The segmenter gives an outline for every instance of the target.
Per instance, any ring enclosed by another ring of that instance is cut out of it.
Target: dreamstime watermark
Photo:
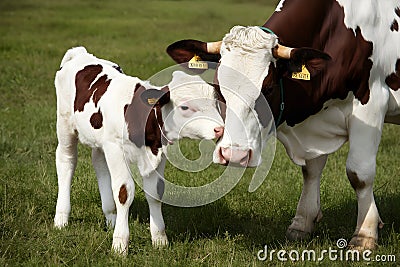
[[[159,72],[148,79],[149,83],[156,87],[169,86],[170,94],[173,101],[180,99],[175,107],[164,112],[162,118],[164,123],[161,134],[165,135],[166,139],[174,142],[164,149],[164,157],[171,165],[181,171],[195,173],[200,173],[208,170],[218,156],[218,145],[221,140],[214,141],[203,138],[201,133],[194,137],[201,140],[197,143],[200,155],[196,160],[188,159],[181,150],[179,143],[179,137],[191,137],[191,133],[208,132],[214,135],[214,127],[207,126],[219,120],[209,112],[217,110],[220,121],[223,122],[220,116],[221,108],[225,104],[220,102],[213,88],[216,62],[207,62],[208,69],[193,72],[184,65],[175,65]],[[125,161],[131,171],[131,175],[139,186],[154,198],[170,205],[182,207],[194,207],[208,204],[217,200],[231,191],[238,183],[245,173],[245,168],[230,163],[224,168],[222,173],[218,172],[214,177],[209,177],[208,182],[199,186],[181,185],[168,178],[163,176],[163,169],[160,173],[158,167],[159,162],[155,163],[153,151],[148,150],[147,158],[143,156],[141,165],[152,165],[158,177],[157,190],[147,190],[143,184],[143,180],[147,177],[141,177],[136,168],[136,163],[130,161],[130,152],[125,152]],[[268,125],[263,127],[259,122],[259,129],[249,129],[245,122],[241,121],[240,116],[237,112],[226,107],[226,112],[238,122],[233,132],[225,129],[224,134],[225,143],[232,143],[232,136],[238,137],[238,133],[243,140],[257,139],[260,146],[252,148],[251,156],[258,159],[262,162],[254,171],[248,189],[249,193],[255,191],[264,181],[272,165],[275,153],[276,145],[275,123],[267,101],[261,95],[260,99],[265,117],[271,118]],[[239,105],[245,106],[252,111],[247,119],[258,121],[258,115],[246,100],[239,95],[235,95]],[[191,90],[195,91],[204,90],[207,86],[214,94],[214,98],[206,98],[198,94],[190,94]],[[129,133],[125,132],[123,140],[129,140]],[[247,79],[244,75],[237,73],[237,77],[242,76],[243,79]],[[173,129],[166,129],[166,126],[174,125]],[[253,90],[260,92],[254,85]],[[180,103],[185,103],[184,110]],[[147,133],[142,133],[143,139]],[[132,145],[127,143],[127,147]]]
[[[282,249],[278,250],[275,249],[269,250],[267,245],[264,246],[264,249],[258,251],[257,255],[257,259],[261,261],[272,261],[277,260],[282,262],[291,261],[296,262],[300,261],[304,262],[308,261],[313,262],[320,262],[324,260],[335,261],[357,262],[361,261],[370,262],[396,262],[396,255],[373,255],[373,252],[371,250],[367,250],[361,251],[353,249],[346,249],[347,245],[347,241],[343,238],[339,238],[336,243],[336,247],[329,247],[328,249],[316,250],[312,249],[296,250],[294,249],[290,250],[286,250]]]

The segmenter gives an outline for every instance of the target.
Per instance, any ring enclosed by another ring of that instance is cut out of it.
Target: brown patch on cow
[[[121,204],[125,204],[127,200],[127,192],[126,185],[122,185],[120,188],[118,197]]]
[[[102,96],[106,91],[111,81],[112,80],[108,80],[107,74],[102,76],[95,81],[98,75],[102,72],[103,68],[100,64],[96,65],[91,65],[85,66],[83,70],[78,71],[75,77],[75,81],[76,93],[74,104],[74,111],[82,112],[86,103],[88,103],[93,95],[93,101],[97,107],[98,102]]]
[[[147,104],[141,99],[141,94],[147,89],[140,84],[136,84],[135,91],[131,103],[125,109],[125,118],[128,128],[129,140],[134,143],[137,147],[148,146],[154,155],[158,154],[159,149],[166,140],[163,139],[160,129],[163,127],[163,123],[160,102],[165,103],[169,101],[169,90],[167,86],[161,89],[165,94],[160,99],[158,103],[154,107]]]
[[[302,1],[287,1],[283,3],[282,11],[273,13],[263,26],[269,28],[279,37],[279,41],[282,45],[299,48],[310,47],[324,52],[332,58],[310,81],[297,80],[291,79],[290,60],[278,59],[275,67],[272,63],[269,67],[276,70],[277,78],[272,83],[277,85],[282,77],[285,107],[281,123],[285,121],[290,126],[300,123],[310,116],[319,112],[323,107],[324,103],[331,99],[345,99],[351,91],[362,104],[368,103],[370,96],[369,79],[373,63],[370,58],[372,54],[373,44],[364,38],[360,29],[348,29],[344,23],[344,9],[335,1],[322,1],[314,0],[307,2],[307,9]],[[279,113],[281,102],[278,86],[274,88],[275,92],[266,97],[275,118]],[[320,11],[316,14],[314,10]]]
[[[391,28],[390,26],[391,31],[395,31],[398,32],[399,28],[399,27],[398,23],[396,19],[394,19],[394,21],[392,23]]]
[[[396,91],[396,90],[400,89],[400,59],[397,59],[395,67],[395,72],[389,75],[385,80],[386,83],[391,89]]]
[[[400,9],[398,6],[395,10],[396,15],[399,17],[400,17]]]
[[[361,189],[363,189],[365,186],[365,182],[360,180],[358,177],[357,173],[347,169],[346,172],[351,185],[352,186],[354,190]]]
[[[97,113],[93,113],[90,119],[90,123],[94,129],[100,129],[103,125],[103,117],[101,112],[100,109]]]
[[[174,43],[168,46],[166,51],[171,57],[175,61],[180,64],[182,63],[186,63],[190,60],[196,55],[200,57],[203,61],[218,62],[221,57],[220,54],[212,54],[207,52],[207,43],[205,42],[194,40],[182,40]]]

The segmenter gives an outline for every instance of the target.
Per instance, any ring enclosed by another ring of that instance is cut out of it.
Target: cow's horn
[[[207,45],[207,52],[213,54],[218,54],[220,53],[220,49],[221,47],[222,41],[219,41],[215,42],[208,42]]]
[[[288,47],[278,44],[273,50],[274,57],[279,58],[286,59],[290,59],[291,55],[291,52],[293,48]]]

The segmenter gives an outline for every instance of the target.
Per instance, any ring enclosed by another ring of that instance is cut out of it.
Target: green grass
[[[300,169],[289,160],[282,146],[278,145],[277,152],[272,168],[265,182],[256,192],[250,194],[247,190],[253,170],[248,170],[233,191],[214,203],[196,208],[180,208],[164,205],[164,216],[171,245],[165,249],[153,249],[150,242],[148,208],[142,191],[138,188],[130,213],[130,239],[129,254],[125,259],[111,254],[112,231],[106,231],[96,179],[90,163],[90,151],[87,147],[79,146],[79,161],[72,187],[72,210],[69,227],[58,231],[52,227],[57,191],[54,151],[56,147],[54,75],[66,50],[73,46],[83,45],[93,54],[119,63],[126,73],[145,79],[173,64],[165,52],[167,45],[179,39],[188,38],[207,40],[218,40],[234,25],[260,25],[267,19],[277,1],[258,1],[224,0],[181,1],[67,0],[1,0],[0,5],[0,222],[0,266],[52,266],[56,265],[99,266],[268,266],[270,262],[259,262],[255,254],[267,244],[270,249],[329,249],[340,238],[350,238],[356,223],[356,197],[345,175],[346,146],[330,157],[324,172],[321,187],[321,199],[324,216],[312,240],[308,242],[290,243],[284,237],[285,231],[294,215],[302,184]],[[382,218],[386,224],[380,235],[378,254],[395,254],[400,262],[400,152],[399,128],[386,124],[380,148],[375,188],[376,199]],[[182,172],[168,164],[165,175],[183,184],[203,182],[224,169],[214,165],[200,177]],[[196,158],[196,141],[181,144],[189,158]],[[346,266],[350,263],[324,261],[323,266]],[[312,266],[312,262],[288,262],[297,266]],[[285,266],[276,259],[272,264]],[[353,263],[349,265],[359,266],[363,263]]]

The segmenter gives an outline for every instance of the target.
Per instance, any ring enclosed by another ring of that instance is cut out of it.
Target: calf
[[[108,225],[114,228],[112,250],[122,254],[127,254],[129,238],[128,215],[130,206],[133,200],[135,185],[130,175],[129,164],[135,162],[143,179],[143,186],[150,209],[150,229],[153,245],[160,246],[168,244],[161,208],[161,201],[164,191],[164,180],[163,176],[166,159],[164,153],[167,144],[181,137],[212,139],[222,135],[222,120],[217,109],[213,88],[198,77],[189,75],[179,71],[174,72],[170,83],[162,87],[154,87],[147,81],[125,75],[117,64],[97,58],[89,53],[82,47],[76,47],[67,51],[62,61],[60,70],[56,73],[55,82],[57,97],[57,128],[58,146],[56,152],[56,164],[59,189],[54,224],[58,229],[67,225],[70,211],[70,198],[71,182],[77,162],[77,145],[78,141],[92,148],[92,161],[97,177],[102,203],[102,208]]]

